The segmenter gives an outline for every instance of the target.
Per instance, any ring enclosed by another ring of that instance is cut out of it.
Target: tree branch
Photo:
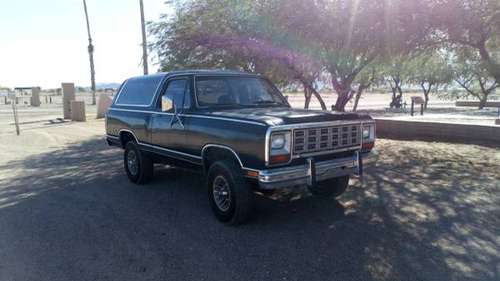
[[[471,89],[465,84],[468,82],[461,82],[460,79],[453,79],[463,88],[471,95],[475,97],[480,98],[480,95],[479,95]]]

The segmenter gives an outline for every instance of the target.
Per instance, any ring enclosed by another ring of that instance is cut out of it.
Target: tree
[[[286,27],[286,33],[295,34],[304,42],[308,42],[310,55],[315,61],[319,62],[330,75],[332,85],[338,96],[334,109],[344,112],[346,103],[352,98],[354,93],[352,85],[356,77],[378,54],[380,40],[375,40],[370,34],[377,34],[376,30],[372,33],[368,33],[369,27],[380,27],[376,22],[383,20],[373,13],[367,13],[370,7],[374,7],[371,1],[365,1],[359,6],[355,5],[354,1],[319,1],[283,0],[279,2],[280,9],[273,12],[275,21]],[[367,8],[361,8],[366,4]]]
[[[408,66],[410,69],[410,82],[419,85],[422,89],[424,96],[424,108],[427,109],[430,93],[433,89],[438,90],[442,85],[450,83],[453,79],[453,73],[445,54],[432,50],[434,51],[427,52],[413,59]]]
[[[499,83],[491,76],[487,67],[481,58],[479,58],[475,52],[469,50],[457,53],[453,69],[454,69],[454,81],[458,84],[465,90],[464,96],[471,96],[477,98],[479,101],[479,109],[483,109],[486,105],[489,95],[493,93],[499,86]]]
[[[380,72],[379,74],[377,70],[378,70],[376,65],[373,65],[367,68],[366,68],[362,71],[361,71],[356,80],[355,83],[357,85],[356,89],[356,93],[354,97],[354,103],[352,111],[356,112],[362,95],[364,91],[371,87],[372,85],[376,83],[379,78]]]
[[[338,96],[334,107],[338,111],[344,111],[347,103],[355,94],[353,87],[358,76],[371,62],[381,57],[388,58],[409,52],[422,44],[427,37],[430,26],[425,15],[425,6],[418,1],[348,0],[276,0],[281,9],[273,11],[273,20],[286,29],[286,33],[295,34],[304,42],[308,43],[309,55],[321,64],[324,70],[330,74],[331,84]]]
[[[373,61],[380,57],[396,56],[418,47],[428,34],[428,22],[423,12],[423,6],[420,1],[350,0],[208,0],[192,1],[176,1],[176,16],[172,19],[164,18],[159,22],[150,25],[155,41],[151,46],[157,53],[162,69],[166,70],[184,67],[212,67],[238,69],[260,73],[291,83],[298,82],[303,85],[306,98],[314,95],[319,99],[323,109],[327,109],[315,87],[315,82],[323,72],[329,73],[331,83],[337,94],[335,109],[343,112],[347,103],[354,95],[353,85],[362,71]]]
[[[392,100],[391,98],[390,108],[401,108],[403,105],[403,85],[409,83],[411,74],[410,73],[411,69],[408,62],[410,60],[405,56],[399,56],[391,59],[384,64],[383,70],[383,74],[382,74],[384,82],[390,86],[392,94]]]
[[[435,7],[431,7],[434,11],[435,21],[438,27],[438,32],[435,33],[441,42],[451,43],[454,47],[467,48],[474,52],[481,60],[481,68],[487,71],[489,76],[493,77],[500,84],[500,1],[496,0],[442,0],[436,2]]]
[[[298,82],[303,86],[305,95],[308,101],[313,94],[319,100],[322,107],[326,111],[326,105],[313,85],[321,69],[295,49],[301,48],[301,44],[295,44],[292,37],[280,36],[283,32],[274,26],[265,27],[261,22],[265,16],[262,12],[273,7],[267,6],[264,10],[262,6],[268,4],[263,0],[261,4],[257,1],[203,0],[199,1],[176,2],[177,12],[173,19],[163,18],[161,22],[150,24],[151,32],[155,38],[154,43],[150,46],[157,52],[162,70],[166,70],[182,68],[213,68],[234,69],[263,74],[269,77],[275,82],[282,85]]]
[[[252,63],[248,57],[241,54],[236,55],[221,48],[213,49],[207,48],[205,42],[210,40],[209,35],[213,34],[221,38],[229,38],[236,37],[237,30],[235,26],[234,16],[231,10],[224,7],[227,1],[201,0],[203,1],[171,1],[177,9],[175,14],[171,19],[164,14],[159,22],[149,22],[149,30],[154,39],[150,46],[155,52],[160,63],[160,70],[165,71],[186,68],[226,68],[233,69],[250,70]]]

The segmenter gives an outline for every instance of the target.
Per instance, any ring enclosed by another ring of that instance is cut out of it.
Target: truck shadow
[[[1,279],[40,279],[39,272],[44,272],[44,280],[109,279],[131,280],[171,278],[235,280],[233,279],[349,280],[499,280],[500,260],[500,222],[498,180],[489,162],[456,162],[453,153],[442,153],[439,158],[426,155],[427,151],[414,151],[409,145],[396,149],[387,149],[375,167],[368,168],[364,186],[354,180],[349,191],[338,200],[321,200],[300,192],[282,201],[257,196],[255,213],[249,223],[236,228],[221,225],[213,218],[208,205],[203,177],[199,174],[171,168],[157,167],[154,182],[144,186],[136,186],[129,183],[122,169],[122,154],[120,150],[106,147],[102,139],[94,139],[64,149],[11,162],[0,169],[11,171],[11,175],[0,180],[0,266]],[[45,268],[64,268],[55,273]]]

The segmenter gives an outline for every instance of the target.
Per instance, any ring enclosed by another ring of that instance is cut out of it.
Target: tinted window
[[[213,104],[221,104],[221,105],[234,103],[234,97],[231,92],[227,84],[224,79],[220,78],[199,78],[196,82],[197,95],[198,99],[198,104],[201,106],[205,106]]]
[[[162,78],[161,76],[153,76],[155,77],[150,77],[132,78],[126,81],[122,89],[119,94],[116,104],[121,105],[127,105],[146,106],[150,105],[154,96],[156,90],[158,86],[161,82]]]
[[[189,108],[191,103],[190,104],[189,87],[187,87],[188,80],[184,79],[180,79],[178,80],[174,80],[168,83],[168,85],[164,95],[168,97],[172,100],[174,101],[175,106],[179,109],[183,107],[185,108]]]
[[[189,109],[191,106],[191,87],[189,85],[189,81],[188,84],[186,87],[185,95],[184,100],[184,108]]]
[[[201,106],[262,106],[266,105],[269,106],[277,105],[281,106],[286,105],[286,101],[279,91],[271,84],[267,80],[253,77],[201,77],[196,79],[196,85],[198,104]]]

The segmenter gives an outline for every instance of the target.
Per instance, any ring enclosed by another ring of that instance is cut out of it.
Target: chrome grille
[[[295,129],[293,133],[294,135],[293,152],[297,155],[320,152],[327,151],[332,151],[344,149],[352,147],[359,147],[361,144],[361,124],[352,124],[350,125],[342,125],[300,129]]]

